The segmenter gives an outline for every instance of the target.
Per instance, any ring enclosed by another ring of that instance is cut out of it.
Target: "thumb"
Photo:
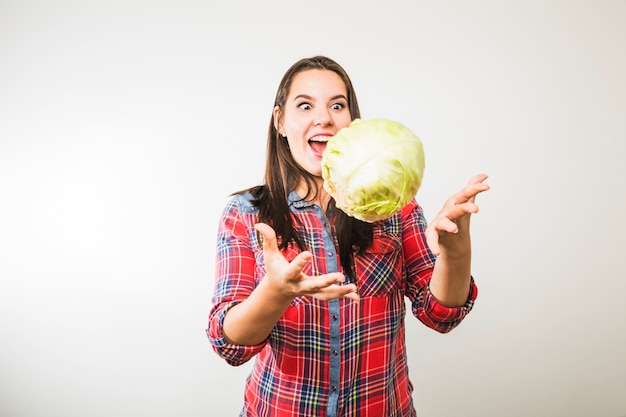
[[[257,237],[259,241],[262,245],[264,250],[278,250],[276,234],[273,228],[267,224],[263,223],[258,223],[253,226],[257,232]]]
[[[441,252],[439,245],[439,235],[437,231],[430,225],[425,232],[427,244],[430,250],[435,256],[439,256]]]

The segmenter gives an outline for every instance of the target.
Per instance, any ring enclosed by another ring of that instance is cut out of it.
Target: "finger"
[[[465,202],[467,203],[457,204],[450,207],[446,208],[446,210],[441,213],[441,217],[444,217],[451,220],[455,220],[469,214],[473,214],[478,213],[479,207],[475,204],[471,202]]]
[[[490,186],[485,183],[480,182],[476,183],[469,183],[462,189],[451,197],[447,202],[447,204],[457,204],[467,202],[474,202],[477,195],[481,193],[490,189]]]
[[[468,186],[466,187],[465,194],[468,198],[469,201],[474,202],[476,196],[480,193],[490,189],[490,185],[483,182],[489,177],[485,174],[477,174],[472,177],[468,182]]]
[[[474,202],[476,195],[482,192],[489,190],[490,186],[483,182],[489,177],[485,174],[477,174],[470,178],[466,185],[459,191],[453,195],[445,202],[445,206],[467,202]]]
[[[325,289],[333,286],[337,286],[345,281],[345,276],[341,273],[337,272],[311,277],[309,276],[303,277],[301,284],[303,290],[307,293],[312,294],[325,291]]]
[[[278,250],[276,235],[274,229],[270,226],[264,223],[258,223],[253,226],[257,232],[261,234],[262,239],[261,240],[262,245],[264,250],[268,249],[273,250]]]
[[[356,285],[352,284],[342,285],[337,285],[335,284],[321,289],[317,292],[312,295],[316,298],[322,300],[329,300],[341,298],[347,298],[352,300],[358,302],[360,301],[360,297],[357,292]]]
[[[292,261],[287,264],[286,270],[287,276],[292,277],[298,277],[302,272],[305,266],[309,263],[312,258],[312,254],[308,251],[303,251],[296,256]]]
[[[479,173],[471,177],[469,181],[468,180],[468,184],[472,184],[481,183],[485,181],[488,177],[488,175],[483,173]]]
[[[355,291],[344,295],[343,297],[349,299],[350,299],[358,303],[360,302],[360,296],[357,291]]]
[[[439,232],[456,233],[458,232],[458,227],[456,223],[452,220],[446,217],[442,217],[433,223],[433,228],[439,235]]]

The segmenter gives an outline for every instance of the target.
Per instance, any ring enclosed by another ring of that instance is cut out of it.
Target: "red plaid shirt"
[[[257,240],[254,225],[257,221],[257,213],[249,201],[250,195],[240,195],[232,198],[223,211],[218,233],[215,289],[207,333],[214,350],[231,365],[241,365],[256,356],[256,362],[246,384],[242,416],[252,417],[271,416],[336,416],[407,417],[417,415],[412,402],[412,387],[408,373],[405,339],[405,296],[411,301],[413,314],[428,327],[443,333],[455,328],[471,309],[478,292],[472,279],[467,305],[457,308],[448,308],[439,304],[431,294],[428,287],[435,259],[427,247],[424,236],[426,221],[420,206],[414,201],[389,220],[374,223],[374,242],[369,251],[354,257],[361,303],[346,299],[323,301],[308,296],[294,299],[265,341],[256,346],[240,346],[227,343],[222,334],[223,319],[228,309],[247,298],[265,274],[262,249]],[[293,192],[290,197],[292,211],[304,227],[299,231],[314,257],[304,272],[313,275],[342,270],[328,220],[320,207],[300,201]],[[291,247],[283,253],[291,261],[300,251],[295,247]]]

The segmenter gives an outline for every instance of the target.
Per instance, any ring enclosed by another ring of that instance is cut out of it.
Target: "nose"
[[[323,107],[319,107],[315,115],[314,123],[315,125],[324,126],[328,126],[332,125],[333,121],[328,109],[327,109]]]

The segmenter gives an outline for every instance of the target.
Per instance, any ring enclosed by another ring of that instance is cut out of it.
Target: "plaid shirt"
[[[242,416],[252,417],[335,416],[407,417],[417,415],[411,399],[413,389],[408,373],[405,339],[405,296],[411,301],[413,314],[428,327],[443,333],[455,328],[471,309],[478,292],[472,279],[468,301],[464,307],[448,308],[439,304],[431,294],[428,287],[435,259],[427,247],[424,236],[426,221],[420,206],[414,201],[390,219],[374,223],[374,239],[372,247],[363,254],[354,257],[361,303],[346,299],[321,301],[309,296],[294,299],[265,341],[256,346],[240,346],[227,343],[222,334],[224,316],[229,308],[246,299],[265,274],[262,250],[253,227],[257,220],[257,213],[249,201],[250,195],[233,196],[224,210],[219,225],[217,248],[215,292],[206,332],[214,350],[232,366],[241,365],[256,356],[256,361],[246,384]],[[300,201],[293,192],[290,196],[291,210],[304,227],[299,230],[314,258],[303,271],[311,276],[341,270],[331,226],[321,207]],[[300,251],[291,245],[283,254],[291,261]]]

